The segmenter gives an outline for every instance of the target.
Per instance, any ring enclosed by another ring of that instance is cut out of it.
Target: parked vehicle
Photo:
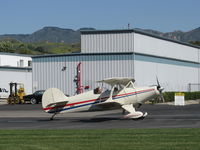
[[[1,99],[5,99],[8,98],[9,94],[9,92],[4,88],[0,88],[0,97]]]
[[[41,90],[34,92],[35,93],[28,95],[26,95],[22,98],[26,101],[24,102],[30,102],[32,104],[37,104],[41,102],[42,100],[43,92],[44,94],[45,90]]]

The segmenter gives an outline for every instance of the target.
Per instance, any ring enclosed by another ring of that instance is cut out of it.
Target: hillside
[[[76,31],[71,29],[64,29],[56,27],[45,27],[31,34],[10,34],[0,35],[0,39],[10,38],[13,39],[23,42],[28,43],[47,42],[54,43],[65,43],[69,44],[80,43],[80,30],[94,30],[94,28],[82,28]]]
[[[69,53],[80,52],[80,43],[71,44],[61,43],[45,42],[29,43],[25,43],[14,39],[8,38],[7,38],[3,40],[0,40],[0,52],[18,53],[23,54],[29,54],[33,55],[44,54],[52,54]]]
[[[80,30],[96,30],[93,28],[82,28],[76,31],[71,29],[64,29],[56,27],[45,27],[31,34],[12,34],[0,35],[0,39],[11,38],[22,42],[29,43],[47,42],[54,43],[65,43],[69,44],[80,43]],[[193,30],[187,32],[179,31],[169,32],[165,33],[154,30],[148,29],[137,29],[139,30],[165,37],[177,40],[184,42],[195,41],[200,41],[200,27]]]
[[[200,27],[195,29],[194,29],[190,31],[185,32],[177,30],[178,31],[171,32],[167,32],[165,33],[153,30],[147,29],[139,29],[147,32],[148,32],[152,34],[154,34],[165,37],[170,38],[176,40],[178,40],[184,42],[196,41],[200,41]]]
[[[44,28],[37,31],[31,34],[14,34],[0,35],[0,52],[22,53],[23,54],[31,54],[35,55],[40,54],[50,54],[67,53],[80,52],[81,48],[80,47],[80,30],[96,30],[93,28],[82,28],[76,31],[71,29],[64,29],[56,27],[44,27]],[[165,33],[153,30],[147,29],[136,29],[160,36],[165,37],[184,42],[187,42],[192,44],[199,45],[200,37],[200,27],[193,30],[187,32],[177,31]]]

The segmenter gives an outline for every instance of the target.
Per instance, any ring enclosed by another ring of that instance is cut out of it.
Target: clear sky
[[[34,32],[46,26],[54,26],[64,28],[70,28],[76,30],[83,27],[93,27],[97,29],[122,29],[127,28],[129,22],[131,28],[137,28],[152,29],[164,32],[167,32],[177,30],[188,31],[198,27],[200,27],[200,0],[0,0],[0,34],[19,34],[17,33],[28,34]]]

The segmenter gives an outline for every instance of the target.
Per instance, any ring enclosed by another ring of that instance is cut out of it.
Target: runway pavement
[[[148,112],[148,116],[146,118],[139,120],[123,119],[122,110],[118,109],[119,110],[113,110],[90,112],[85,112],[71,113],[61,114],[55,117],[55,120],[51,121],[49,119],[52,115],[43,112],[41,108],[41,104],[35,105],[28,104],[22,105],[12,105],[2,104],[0,107],[0,129],[101,129],[124,128],[200,128],[200,104],[183,106],[161,105],[144,105],[138,110]]]

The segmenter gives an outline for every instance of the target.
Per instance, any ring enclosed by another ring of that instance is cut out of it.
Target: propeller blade
[[[157,90],[158,90],[160,94],[158,98],[158,101],[162,100],[160,101],[165,102],[164,97],[162,92],[164,89],[160,84],[157,76],[156,75],[157,86]]]
[[[157,76],[156,75],[157,84],[160,88],[160,84]]]

